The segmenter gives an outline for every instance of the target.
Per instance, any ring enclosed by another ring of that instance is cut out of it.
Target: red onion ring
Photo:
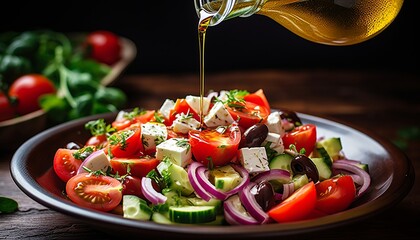
[[[283,184],[283,189],[282,200],[284,200],[290,196],[295,190],[294,188],[294,184],[292,181],[291,183]]]
[[[279,180],[283,182],[290,182],[291,178],[290,172],[286,170],[282,169],[271,169],[271,170],[259,173],[259,174],[255,176],[252,180],[253,182],[260,183],[264,181],[277,180]]]
[[[225,219],[229,224],[234,225],[257,225],[261,223],[254,218],[243,211],[240,211],[239,208],[241,204],[240,200],[237,194],[231,196],[225,200],[223,204],[224,206],[224,213]]]
[[[196,172],[198,167],[205,166],[201,163],[193,161],[188,167],[188,177],[192,187],[197,195],[201,198],[208,202],[212,197],[203,187],[199,182],[197,176]]]
[[[141,180],[141,182],[142,192],[146,199],[150,201],[151,203],[156,205],[165,203],[167,199],[167,197],[160,193],[155,190],[152,184],[152,179],[147,177],[143,177]]]
[[[261,224],[264,224],[268,222],[270,218],[269,217],[267,213],[263,210],[256,200],[254,195],[250,191],[252,187],[253,187],[258,183],[252,182],[251,182],[246,186],[245,186],[243,190],[239,192],[239,197],[241,201],[241,202],[249,214],[254,218]]]
[[[204,189],[214,197],[220,200],[225,200],[228,196],[225,192],[218,190],[208,179],[208,174],[206,174],[208,170],[204,165],[203,165],[196,168],[197,181],[202,187]]]

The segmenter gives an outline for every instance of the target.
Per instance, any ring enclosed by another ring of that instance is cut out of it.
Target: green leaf
[[[0,212],[1,214],[6,213],[12,213],[18,210],[18,203],[14,200],[10,198],[0,196]]]

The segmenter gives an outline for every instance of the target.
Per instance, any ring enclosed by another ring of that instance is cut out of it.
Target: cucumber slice
[[[226,165],[224,166],[218,167],[211,170],[209,177],[210,182],[212,182],[216,188],[226,192],[236,187],[242,180],[242,178],[240,174],[230,165]]]
[[[178,207],[174,206],[170,206],[169,209],[169,219],[174,222],[179,223],[205,223],[215,221],[217,216],[216,207],[214,206],[180,206]]]
[[[188,196],[194,192],[194,190],[189,181],[187,171],[182,167],[173,163],[166,159],[164,160],[158,164],[157,169],[159,173],[163,176],[167,176],[169,181],[169,185],[168,188],[170,188],[176,191],[180,191],[181,192],[183,196]]]
[[[292,175],[291,162],[293,158],[294,157],[289,154],[285,153],[283,153],[276,156],[270,161],[269,166],[270,169],[283,169],[289,171]]]
[[[166,224],[173,224],[173,222],[169,220],[169,218],[165,215],[161,213],[157,212],[154,212],[151,218],[151,220],[157,223]]]
[[[123,217],[128,218],[140,220],[150,220],[151,217],[153,212],[151,208],[150,208],[145,200],[137,196],[133,195],[124,195],[123,198]]]
[[[332,174],[332,170],[331,165],[332,167],[332,162],[330,158],[328,157],[321,157],[319,158],[311,158],[311,159],[314,163],[318,171],[319,176],[319,180],[321,181],[326,179],[331,178]]]
[[[340,155],[340,153],[342,149],[341,139],[338,137],[330,137],[332,138],[327,138],[317,142],[317,148],[322,147],[325,149],[329,156],[333,159],[337,159]]]
[[[294,175],[292,179],[293,183],[294,183],[294,187],[295,191],[309,182],[309,180],[306,174],[301,174],[297,175]]]

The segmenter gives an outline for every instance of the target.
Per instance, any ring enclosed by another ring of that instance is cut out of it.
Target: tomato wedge
[[[146,176],[151,170],[155,169],[160,162],[160,161],[155,158],[144,156],[146,157],[134,158],[114,158],[110,159],[110,163],[111,165],[112,171],[115,175],[117,173],[120,175],[124,175],[128,173],[128,171],[129,171],[131,175],[137,177],[141,178]]]
[[[285,148],[289,148],[290,145],[293,144],[295,145],[297,151],[300,153],[301,149],[305,149],[305,156],[309,156],[312,151],[314,150],[317,138],[316,125],[312,124],[303,124],[303,125],[296,127],[292,130],[288,132],[286,132],[284,136],[282,138]]]
[[[282,223],[302,220],[307,218],[308,215],[311,214],[316,205],[317,195],[316,191],[315,184],[311,181],[295,191],[294,193],[274,207],[267,212],[270,217],[276,221]]]
[[[192,114],[194,118],[198,121],[200,121],[200,117],[198,113],[193,110],[188,103],[185,98],[181,98],[183,99],[177,99],[173,108],[170,110],[169,117],[168,121],[165,121],[165,124],[169,126],[170,125],[171,125],[176,118],[176,115],[181,113],[188,114]]]
[[[143,154],[144,150],[143,145],[141,141],[141,129],[139,125],[134,125],[128,128],[125,128],[112,134],[108,139],[108,150],[112,155],[112,157],[124,158],[128,157],[132,157],[137,155],[139,156]]]
[[[243,129],[247,129],[252,126],[258,123],[265,121],[270,113],[269,110],[265,106],[259,105],[253,102],[245,101],[244,100],[243,107],[240,108],[236,108],[230,107],[226,105],[226,107],[229,112],[234,120],[238,122],[239,126],[245,128]]]
[[[155,112],[155,110],[141,110],[137,112],[133,112],[138,110],[134,110],[131,112],[127,113],[127,115],[134,115],[130,117],[124,117],[120,119],[116,120],[111,123],[112,127],[118,130],[121,130],[127,128],[136,123],[144,123],[148,122],[153,119]]]
[[[340,175],[338,176],[324,180],[320,182],[315,185],[317,192],[317,198],[316,209],[326,213],[331,214],[339,212],[344,210],[348,208],[355,198],[356,194],[356,188],[353,180],[350,175]]]
[[[262,89],[260,89],[255,92],[244,96],[244,100],[250,102],[256,103],[258,105],[263,106],[270,112],[271,112],[271,108],[269,103]]]
[[[212,128],[201,130],[191,130],[189,133],[189,142],[191,146],[192,154],[196,161],[200,162],[207,166],[222,166],[227,164],[236,156],[239,145],[241,138],[241,133],[239,128],[236,124],[232,124],[234,125],[224,127]]]
[[[122,199],[122,184],[116,179],[108,176],[83,173],[74,176],[70,178],[66,185],[66,192],[68,197],[75,203],[81,206],[107,212],[113,209],[119,205]]]
[[[74,150],[63,148],[58,148],[54,156],[53,163],[53,168],[56,174],[62,181],[66,182],[72,177],[76,174],[79,168],[82,163],[82,160],[76,159],[73,154],[78,150]]]

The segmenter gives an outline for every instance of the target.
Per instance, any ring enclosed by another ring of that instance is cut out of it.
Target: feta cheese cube
[[[225,107],[222,102],[216,102],[210,110],[208,114],[205,116],[203,121],[208,127],[225,126],[229,125],[234,122],[234,120],[228,111]]]
[[[187,95],[185,99],[189,106],[198,114],[200,114],[200,98],[199,96],[195,96]],[[206,97],[203,97],[203,115],[207,115],[208,112],[210,107],[210,99]]]
[[[276,133],[270,132],[267,135],[266,139],[263,141],[262,146],[266,146],[269,142],[270,143],[269,147],[272,148],[273,148],[279,145],[282,145],[282,139],[280,135]]]
[[[267,116],[267,120],[266,124],[269,130],[269,132],[277,133],[278,134],[282,137],[285,133],[285,129],[284,129],[280,115],[281,114],[277,111],[269,114],[268,118]]]
[[[172,163],[182,167],[186,167],[190,162],[191,164],[192,158],[191,147],[188,141],[188,139],[180,138],[171,138],[161,143],[156,146],[156,157],[157,159],[162,161],[165,157],[168,157]]]
[[[170,110],[174,107],[175,103],[174,101],[170,99],[166,99],[160,108],[159,111],[166,119],[169,119],[170,115]]]
[[[182,113],[176,115],[176,119],[173,121],[172,126],[173,131],[180,133],[186,134],[191,130],[195,130],[199,129],[201,125],[199,121],[198,121],[193,117],[191,115],[187,115],[187,114]]]
[[[141,125],[142,130],[141,134],[141,138],[145,151],[149,152],[155,150],[157,145],[167,139],[168,134],[167,130],[166,125],[156,122],[148,122]]]
[[[238,150],[238,157],[241,164],[249,173],[257,173],[269,170],[269,166],[268,159],[265,148],[263,147],[254,147],[250,148],[242,148]]]

